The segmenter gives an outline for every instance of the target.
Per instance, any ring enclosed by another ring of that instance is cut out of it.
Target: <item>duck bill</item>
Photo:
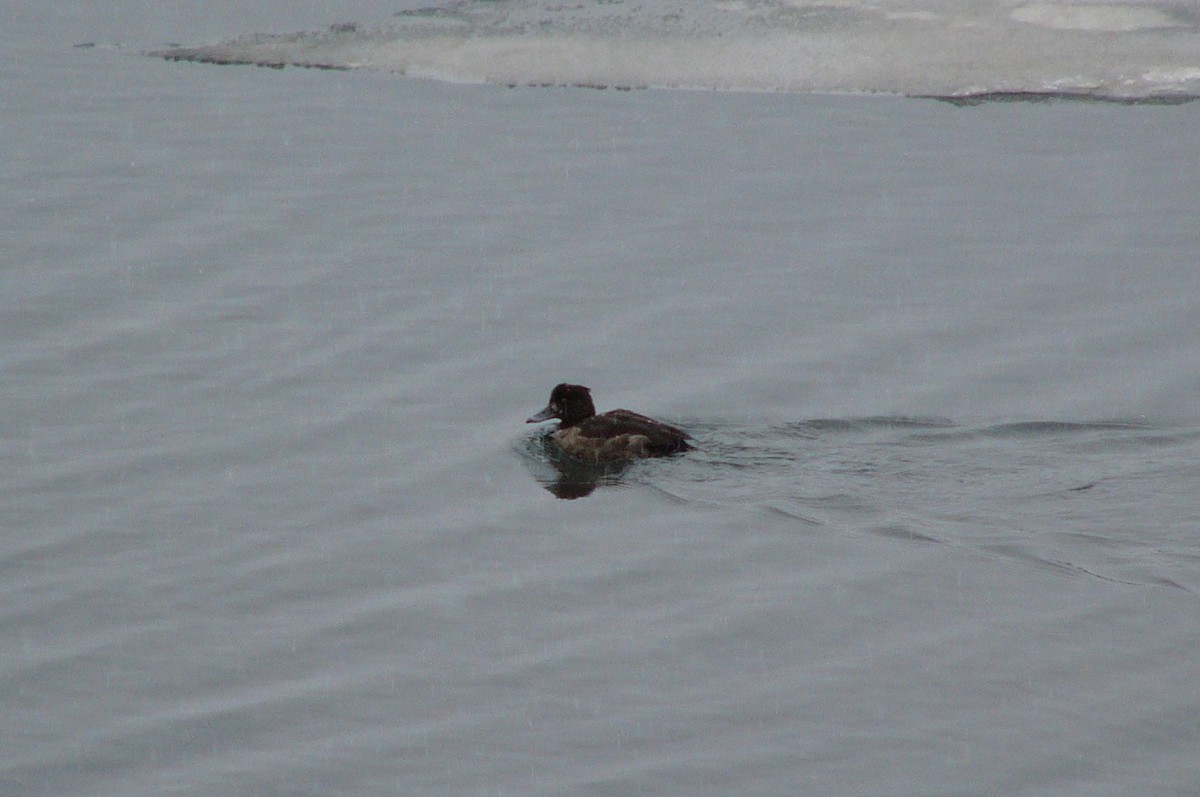
[[[534,415],[527,419],[526,423],[537,423],[553,419],[557,417],[555,411],[549,405]]]

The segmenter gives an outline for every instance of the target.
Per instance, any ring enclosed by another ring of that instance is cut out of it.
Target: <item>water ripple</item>
[[[872,417],[815,419],[760,426],[727,422],[682,422],[695,437],[696,450],[683,457],[598,469],[566,461],[543,436],[526,438],[517,447],[534,476],[559,497],[579,498],[601,488],[640,485],[675,503],[717,510],[752,508],[798,526],[865,533],[895,541],[948,544],[1120,583],[1167,586],[1191,591],[1200,586],[1200,573],[1189,567],[1184,577],[1164,572],[1180,562],[1168,556],[1146,556],[1145,546],[1176,546],[1194,530],[1189,496],[1168,486],[1178,483],[1179,468],[1193,467],[1200,450],[1200,429],[1160,426],[1144,422],[1036,420],[962,427],[942,418]]]

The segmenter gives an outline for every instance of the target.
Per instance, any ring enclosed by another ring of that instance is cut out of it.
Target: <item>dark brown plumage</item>
[[[628,410],[619,409],[596,415],[588,387],[563,383],[554,387],[547,407],[526,421],[534,423],[557,418],[561,421],[559,428],[550,436],[564,452],[578,459],[595,462],[627,460],[668,455],[689,450],[689,435],[680,429]]]

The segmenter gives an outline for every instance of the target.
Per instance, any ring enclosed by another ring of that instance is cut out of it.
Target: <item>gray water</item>
[[[1195,492],[1200,471],[1199,107],[1017,102],[962,109],[930,100],[781,94],[500,88],[407,80],[388,74],[195,66],[71,44],[109,41],[141,46],[328,25],[354,8],[216,4],[188,12],[128,3],[7,6],[0,133],[4,242],[0,258],[0,515],[0,793],[18,795],[1073,795],[1193,795],[1200,780],[1200,551]],[[525,420],[561,380],[590,385],[601,409],[625,406],[686,427],[699,450],[570,488]]]

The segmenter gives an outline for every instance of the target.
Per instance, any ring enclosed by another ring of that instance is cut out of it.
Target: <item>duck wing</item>
[[[646,437],[646,451],[655,457],[688,450],[690,436],[683,430],[629,410],[617,409],[590,418],[579,425],[579,434],[585,437],[611,439],[626,435]]]

